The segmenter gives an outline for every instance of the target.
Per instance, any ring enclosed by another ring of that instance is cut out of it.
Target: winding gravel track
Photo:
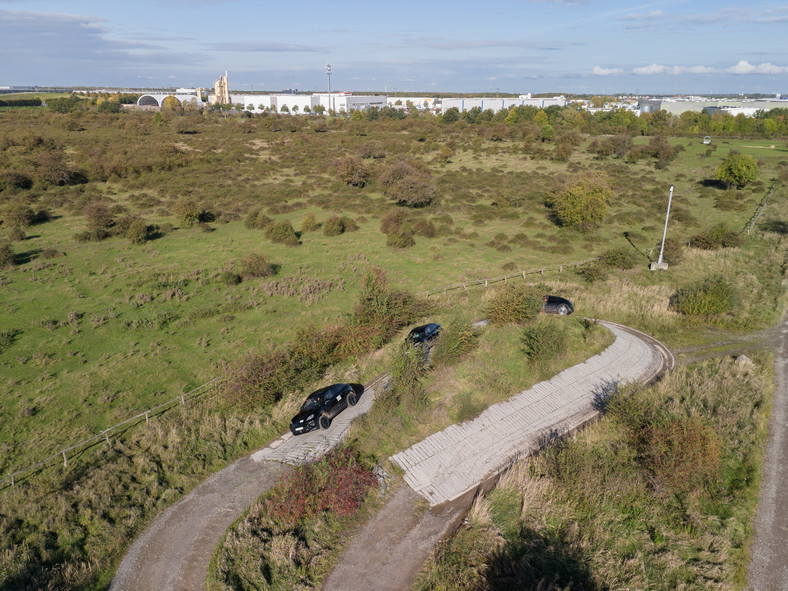
[[[408,474],[405,479],[433,505],[444,503],[431,513],[420,508],[419,498],[406,487],[397,490],[379,517],[374,519],[355,538],[327,582],[324,589],[357,590],[406,589],[434,545],[463,516],[462,492],[471,493],[479,483],[507,466],[516,457],[533,451],[546,435],[576,427],[595,416],[594,399],[613,385],[625,381],[649,381],[674,364],[670,351],[646,335],[610,322],[601,322],[617,336],[615,342],[601,354],[515,396],[525,400],[525,416],[533,417],[533,424],[505,423],[511,401],[494,406],[477,418],[472,430],[465,424],[456,428],[470,439],[458,446],[453,437],[447,449],[462,447],[471,441],[481,455],[477,459],[448,455],[444,461],[461,465],[431,463],[431,475],[407,458],[426,457],[422,443],[398,455]],[[131,546],[111,583],[110,591],[195,591],[203,588],[210,557],[221,536],[237,517],[275,482],[280,471],[320,456],[340,441],[353,418],[367,411],[383,381],[382,376],[366,386],[359,403],[340,414],[328,431],[319,431],[295,438],[288,435],[215,474],[159,516]],[[370,550],[384,544],[385,560],[378,553],[373,565],[369,563]],[[510,440],[513,431],[526,433],[526,439]],[[557,398],[549,392],[565,392],[572,395]],[[573,395],[583,400],[578,404],[571,402]],[[393,522],[399,527],[398,533],[391,531]],[[502,453],[489,455],[499,446]],[[444,437],[439,433],[426,440]]]

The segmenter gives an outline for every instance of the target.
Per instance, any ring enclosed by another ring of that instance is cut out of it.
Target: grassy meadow
[[[772,184],[788,177],[788,150],[784,138],[717,138],[707,147],[696,137],[667,137],[676,157],[657,168],[654,159],[601,157],[588,150],[595,138],[585,131],[565,130],[572,151],[565,161],[553,157],[559,141],[541,142],[530,126],[443,124],[431,117],[373,121],[314,117],[244,117],[186,111],[99,113],[87,109],[65,114],[27,108],[0,110],[0,240],[12,251],[13,262],[0,269],[0,475],[11,473],[145,409],[225,373],[249,352],[285,348],[300,330],[345,325],[356,307],[363,279],[374,267],[384,270],[392,287],[418,295],[441,286],[565,264],[563,272],[529,276],[527,281],[574,300],[577,315],[604,318],[638,327],[674,346],[709,341],[773,325],[784,309],[786,188],[778,186],[755,231],[735,247],[707,251],[692,247],[692,238],[719,223],[741,231]],[[0,494],[0,528],[6,541],[0,549],[0,590],[51,579],[58,588],[104,588],[128,540],[152,516],[208,474],[283,430],[303,392],[292,388],[272,408],[236,408],[226,405],[223,392],[152,421],[152,427],[133,429],[104,448],[85,451],[65,469],[55,466]],[[377,461],[451,422],[474,416],[488,405],[597,350],[606,342],[578,324],[573,330],[572,351],[545,365],[519,363],[519,328],[498,328],[480,335],[471,353],[419,376],[418,402],[398,401],[397,421],[381,431],[375,412],[351,438],[365,461]],[[614,192],[606,217],[597,228],[582,232],[557,225],[546,202],[569,179],[584,175],[604,176]],[[598,265],[591,274],[571,265],[617,250],[640,251],[660,244],[669,185],[676,186],[668,236],[688,247],[667,272],[650,273],[646,253],[633,268]],[[687,319],[668,305],[677,290],[712,275],[724,275],[741,295],[733,313]],[[481,318],[497,288],[475,287],[430,297],[424,318],[447,324]],[[398,349],[392,342],[376,353],[349,358],[326,372],[322,381],[365,380],[396,363]],[[434,189],[434,199],[424,207],[405,207],[393,202],[387,181],[403,161]],[[754,156],[760,163],[760,179],[742,189],[726,189],[708,179],[732,149]],[[273,222],[290,222],[298,245],[279,244],[267,229],[250,228],[249,213],[259,211]],[[393,214],[416,230],[410,247],[391,247],[380,223]],[[258,278],[246,268],[249,255],[265,256],[275,274]],[[136,219],[149,227],[139,244],[118,229]],[[326,235],[326,222],[335,215],[353,220],[340,235]],[[95,212],[100,207],[112,217],[97,228]],[[633,146],[646,146],[652,138],[634,137]],[[50,490],[65,490],[59,501],[50,497]],[[357,176],[343,174],[351,163]]]

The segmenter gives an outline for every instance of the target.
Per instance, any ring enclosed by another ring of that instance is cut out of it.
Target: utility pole
[[[332,70],[332,66],[329,62],[326,65],[326,72],[328,79],[328,113],[330,116],[331,108],[331,87],[330,82]]]
[[[665,223],[659,257],[656,263],[652,262],[650,268],[652,270],[664,270],[668,269],[668,263],[664,263],[663,260],[664,247],[666,236],[672,198],[674,187],[670,185],[669,199]]]

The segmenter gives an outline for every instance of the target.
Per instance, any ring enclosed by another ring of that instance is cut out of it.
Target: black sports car
[[[326,429],[331,425],[331,420],[349,405],[355,405],[361,392],[359,387],[343,383],[339,383],[319,389],[308,396],[302,406],[298,414],[291,420],[290,429],[295,436],[317,429]]]
[[[544,313],[566,315],[572,314],[574,310],[572,302],[566,299],[557,296],[545,295],[543,299],[543,306],[542,310]]]
[[[429,323],[415,328],[411,330],[406,339],[406,342],[413,345],[418,345],[427,343],[438,336],[442,329],[441,325],[434,323]]]

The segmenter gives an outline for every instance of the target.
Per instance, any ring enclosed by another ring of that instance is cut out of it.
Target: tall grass
[[[456,535],[441,546],[421,574],[416,589],[441,588],[440,580],[468,580],[463,589],[501,588],[664,589],[741,589],[745,579],[771,395],[771,356],[760,355],[756,364],[723,359],[678,368],[660,383],[644,390],[620,392],[609,407],[609,415],[568,441],[555,444],[536,457],[517,464],[488,495],[477,500],[473,514],[489,514],[489,520],[469,519]],[[671,469],[655,460],[672,444],[685,455],[670,454]],[[683,431],[668,427],[679,423],[692,427]],[[474,554],[459,550],[479,548]],[[688,460],[678,467],[681,456]]]

